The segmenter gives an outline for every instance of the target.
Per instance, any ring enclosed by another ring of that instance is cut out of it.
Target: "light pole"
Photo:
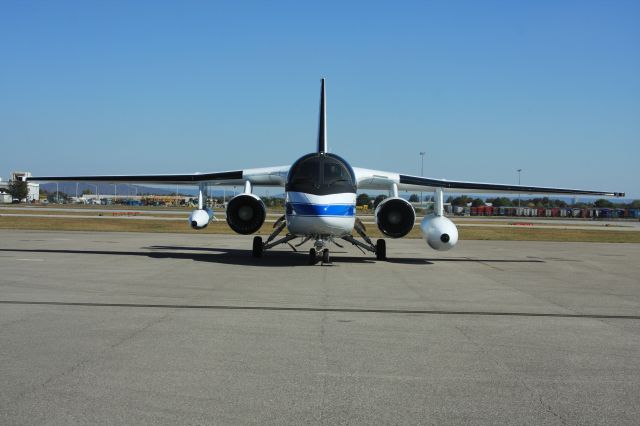
[[[517,169],[518,175],[518,186],[522,185],[521,184],[521,175],[522,169]],[[518,197],[518,208],[520,208],[520,199],[521,195],[519,192]]]
[[[88,185],[93,186],[95,187],[96,197],[98,202],[99,204],[99,202],[98,185],[92,184],[86,184]]]
[[[419,154],[421,157],[421,177],[423,177],[424,169],[424,158],[425,152],[420,152]],[[420,205],[423,206],[423,194],[424,193],[420,192]]]

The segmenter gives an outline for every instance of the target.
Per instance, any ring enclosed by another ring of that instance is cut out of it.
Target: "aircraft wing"
[[[438,188],[443,188],[446,192],[471,193],[486,193],[536,194],[555,195],[577,195],[611,197],[624,197],[625,193],[621,192],[575,189],[551,187],[542,187],[523,185],[514,185],[474,182],[458,181],[414,176],[360,168],[354,168],[359,189],[389,190],[395,183],[399,190],[414,191],[432,191]]]
[[[289,166],[278,166],[280,167],[258,168],[208,173],[172,174],[128,175],[90,175],[68,176],[37,176],[27,177],[26,181],[63,182],[126,183],[130,184],[177,185],[193,185],[202,184],[235,186],[242,185],[249,180],[253,186],[285,186]]]

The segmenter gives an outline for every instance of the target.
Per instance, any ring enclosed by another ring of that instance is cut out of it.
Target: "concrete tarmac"
[[[333,266],[307,266],[306,244],[297,255],[286,246],[255,260],[251,258],[251,236],[76,232],[0,231],[0,424],[584,424],[637,424],[640,417],[640,244],[462,241],[451,252],[433,252],[421,240],[387,240],[389,262],[379,262],[351,247],[332,249]]]

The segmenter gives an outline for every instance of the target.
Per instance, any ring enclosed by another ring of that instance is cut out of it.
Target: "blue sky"
[[[412,174],[420,174],[420,151],[425,151],[425,176],[506,183],[517,182],[516,168],[523,168],[522,183],[621,191],[640,199],[638,164],[640,157],[640,1],[535,1],[306,2],[108,1],[3,1],[0,6],[0,173],[5,179],[13,169],[31,170],[34,174],[133,173],[211,171],[288,164],[315,147],[320,77],[327,77],[329,149],[347,158],[353,165]]]

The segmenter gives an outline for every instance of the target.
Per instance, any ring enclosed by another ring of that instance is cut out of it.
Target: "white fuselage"
[[[354,228],[356,207],[356,193],[343,193],[324,195],[316,195],[300,192],[287,192],[285,205],[287,226],[292,234],[301,235],[328,236],[339,237],[350,234]]]

